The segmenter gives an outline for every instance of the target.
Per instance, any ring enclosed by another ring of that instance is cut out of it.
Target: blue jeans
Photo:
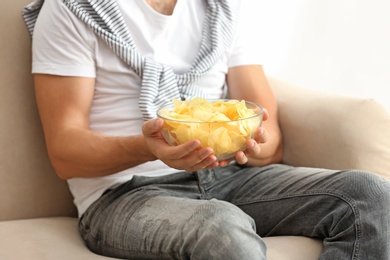
[[[243,260],[266,259],[266,246],[262,238],[268,236],[295,235],[311,237],[323,240],[324,248],[320,259],[390,260],[390,182],[366,172],[352,170],[339,172],[321,169],[293,167],[275,164],[264,167],[244,167],[236,165],[195,172],[183,172],[161,177],[144,177],[136,176],[130,181],[106,193],[88,209],[80,220],[79,225],[80,232],[88,247],[95,253],[113,257],[131,259],[199,259]]]

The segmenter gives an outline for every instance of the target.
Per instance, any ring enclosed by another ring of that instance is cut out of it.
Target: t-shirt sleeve
[[[32,49],[32,73],[36,73],[49,74],[63,76],[96,77],[95,60],[93,48],[93,32],[59,0],[46,0],[40,12],[34,29]]]
[[[239,17],[235,35],[232,46],[230,50],[228,63],[228,67],[232,67],[244,65],[255,65],[253,64],[262,65],[261,48],[261,38],[259,34],[257,29],[259,25],[256,18],[257,17],[256,10],[257,5],[255,1],[259,0],[242,0],[239,12]]]

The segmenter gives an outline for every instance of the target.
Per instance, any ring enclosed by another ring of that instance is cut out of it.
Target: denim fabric
[[[352,170],[339,172],[321,169],[292,167],[278,164],[265,167],[243,167],[236,165],[195,172],[183,172],[161,177],[144,177],[136,176],[129,182],[105,194],[86,211],[79,223],[80,232],[88,247],[94,252],[107,256],[130,259],[200,259],[243,260],[266,259],[266,246],[262,238],[267,236],[298,235],[324,240],[324,248],[320,259],[390,260],[390,183],[369,173]]]

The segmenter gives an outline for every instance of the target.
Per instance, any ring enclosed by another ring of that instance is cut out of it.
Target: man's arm
[[[241,100],[244,99],[258,104],[267,109],[269,115],[266,116],[261,128],[256,132],[255,138],[258,144],[255,144],[252,139],[248,145],[254,145],[254,147],[248,150],[245,154],[241,152],[237,154],[236,159],[238,163],[246,163],[249,165],[261,166],[282,161],[282,137],[278,121],[278,111],[276,99],[268,83],[264,73],[262,67],[258,65],[249,65],[247,66],[239,66],[230,68],[227,76],[228,92],[229,98]]]
[[[142,162],[155,159],[147,149],[142,136],[122,137],[110,137],[94,132],[89,129],[89,113],[93,97],[95,80],[92,78],[66,77],[38,74],[34,76],[36,96],[39,111],[44,130],[48,150],[51,161],[59,176],[65,179],[78,176],[79,177],[100,176],[114,173],[136,165]],[[135,150],[139,151],[136,153],[132,152]],[[133,150],[132,147],[139,147]]]
[[[58,175],[64,179],[76,177],[94,177],[108,175],[130,168],[145,162],[160,159],[165,163],[173,168],[185,170],[195,170],[214,167],[218,164],[210,149],[198,149],[200,143],[196,140],[174,147],[168,145],[164,140],[160,132],[162,125],[162,119],[151,120],[143,124],[143,134],[135,136],[111,137],[92,131],[89,127],[89,115],[94,93],[95,80],[91,78],[73,77],[65,77],[42,74],[34,75],[36,97],[39,111],[44,130],[49,156],[52,163]]]

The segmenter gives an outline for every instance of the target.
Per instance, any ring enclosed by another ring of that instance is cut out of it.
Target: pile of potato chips
[[[168,143],[172,145],[182,144],[188,141],[196,139],[201,142],[201,147],[211,147],[218,159],[225,159],[233,156],[236,151],[245,149],[246,142],[253,134],[256,128],[260,126],[262,118],[261,110],[258,106],[251,108],[246,107],[248,102],[235,100],[220,100],[211,102],[202,98],[194,98],[194,99],[182,101],[177,99],[173,100],[173,107],[169,108],[162,108],[159,112],[159,116],[165,120],[163,134]]]

